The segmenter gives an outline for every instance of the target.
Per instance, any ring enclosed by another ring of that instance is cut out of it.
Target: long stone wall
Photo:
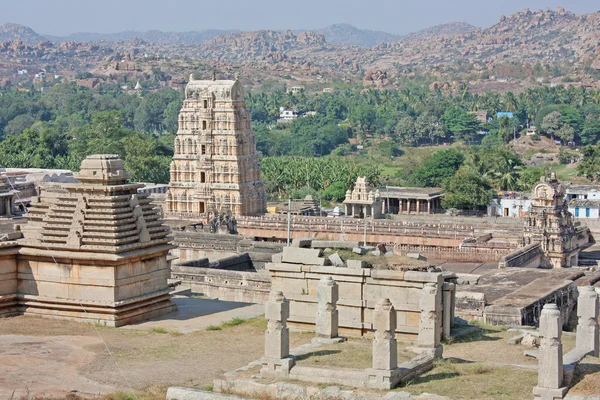
[[[266,265],[271,274],[272,290],[282,291],[290,303],[290,316],[288,322],[291,327],[313,329],[317,308],[317,299],[316,295],[317,285],[322,277],[331,276],[339,286],[339,298],[337,305],[339,316],[339,329],[341,334],[358,335],[369,335],[373,330],[372,315],[377,299],[389,298],[397,312],[397,332],[403,340],[416,341],[419,334],[419,324],[421,317],[420,298],[423,287],[428,283],[433,283],[438,288],[436,298],[436,315],[435,320],[441,336],[442,328],[443,301],[442,299],[444,276],[440,273],[342,268],[280,263],[272,263]]]
[[[174,265],[172,268],[172,278],[182,280],[181,288],[188,289],[195,293],[202,293],[209,297],[217,298],[220,300],[247,303],[251,303],[264,304],[268,299],[271,283],[270,276],[265,271],[255,272],[247,272],[188,266]]]
[[[539,243],[535,243],[518,249],[513,252],[502,257],[499,264],[499,268],[536,268],[540,266],[543,252]]]

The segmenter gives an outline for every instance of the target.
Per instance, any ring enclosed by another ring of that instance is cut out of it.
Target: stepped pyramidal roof
[[[30,220],[23,232],[24,238],[22,242],[23,246],[54,250],[96,252],[116,254],[168,244],[168,229],[161,221],[159,209],[152,204],[148,194],[137,193],[142,184],[128,183],[123,161],[117,155],[92,155],[83,160],[79,173],[75,174],[80,183],[61,184],[57,187],[41,188],[39,197],[32,199],[32,206],[28,211],[27,216]]]

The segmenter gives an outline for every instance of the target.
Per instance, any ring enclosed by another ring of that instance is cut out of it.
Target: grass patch
[[[247,319],[243,319],[238,317],[235,317],[231,319],[231,320],[223,322],[221,325],[224,327],[229,327],[241,325],[245,323]]]
[[[222,327],[217,325],[210,325],[205,329],[208,331],[218,331],[222,330]]]
[[[160,327],[156,327],[151,329],[151,332],[161,334],[165,334],[170,333],[164,328]]]
[[[203,387],[202,386],[202,390],[210,392],[213,392],[214,390],[214,389],[213,385],[207,385]]]
[[[531,390],[537,383],[537,371],[503,367],[496,368],[482,363],[467,362],[458,360],[447,359],[436,361],[432,370],[414,379],[399,390],[407,390],[414,394],[421,394],[426,392],[433,393],[443,396],[451,396],[453,400],[468,399],[487,399],[491,400],[502,399],[526,399],[531,397]]]
[[[174,337],[178,337],[183,335],[184,334],[178,331],[169,331],[169,334]]]

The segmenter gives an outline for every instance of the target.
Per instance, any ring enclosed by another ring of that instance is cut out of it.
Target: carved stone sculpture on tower
[[[170,181],[165,214],[167,218],[204,217],[210,218],[221,214],[225,208],[234,216],[255,215],[266,212],[266,193],[262,184],[260,164],[256,155],[255,137],[251,129],[250,116],[245,104],[243,87],[239,81],[223,80],[190,80],[185,91],[185,99],[179,115],[177,136],[175,140],[173,160],[170,167]]]

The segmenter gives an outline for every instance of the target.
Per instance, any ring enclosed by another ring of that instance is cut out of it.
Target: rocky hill
[[[479,28],[464,22],[454,22],[445,24],[433,26],[407,35],[400,38],[404,41],[412,41],[429,39],[433,37],[446,36],[469,33],[477,31]]]
[[[324,36],[327,42],[327,43],[337,45],[349,45],[361,47],[371,47],[381,43],[392,42],[399,40],[402,36],[379,31],[367,30],[360,29],[348,24],[336,24],[314,31]]]
[[[215,66],[221,71],[237,70],[248,80],[258,83],[268,80],[330,82],[334,81],[357,82],[376,87],[395,87],[402,78],[419,74],[433,77],[440,87],[456,87],[465,82],[479,90],[524,90],[531,85],[561,83],[600,88],[600,12],[580,16],[559,7],[555,10],[523,10],[510,16],[501,16],[498,23],[486,29],[479,29],[462,22],[442,25],[409,35],[394,42],[383,42],[371,47],[359,47],[389,37],[380,32],[362,31],[348,25],[337,25],[320,32],[269,31],[237,32],[212,36],[220,31],[204,31],[205,36],[193,36],[200,32],[176,33],[146,32],[147,40],[138,39],[110,42],[48,42],[27,27],[5,25],[0,32],[0,78],[21,81],[27,77],[16,76],[16,68],[39,69],[55,64],[58,76],[88,71],[107,77],[129,74],[128,80],[149,79],[153,76],[173,77],[179,84],[192,71],[206,71],[209,75]]]
[[[282,32],[262,30],[254,32],[241,32],[228,35],[220,35],[209,41],[204,43],[201,47],[200,55],[220,61],[239,61],[250,60],[256,58],[265,58],[273,60],[277,62],[287,58],[285,53],[292,50],[297,50],[311,47],[313,48],[322,46],[326,44],[324,36],[311,31],[301,32],[296,35],[290,30]]]
[[[163,44],[200,44],[213,39],[217,36],[238,32],[235,30],[219,30],[212,29],[208,30],[183,32],[165,32],[157,30],[143,31],[126,31],[106,34],[85,32],[75,33],[65,36],[57,36],[45,35],[45,38],[54,42],[74,41],[75,42],[97,42],[102,41],[113,42],[124,41],[134,39],[140,39],[145,41]]]
[[[40,35],[30,28],[22,25],[10,23],[6,23],[0,27],[0,42],[5,41],[9,41],[19,39],[27,43],[32,44],[36,44],[43,41],[47,40],[46,38]]]

